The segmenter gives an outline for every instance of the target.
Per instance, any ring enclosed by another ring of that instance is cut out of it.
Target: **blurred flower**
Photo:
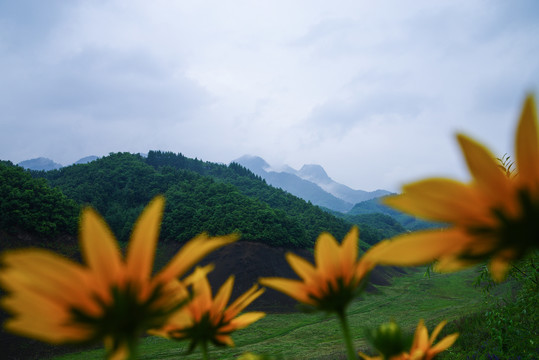
[[[211,288],[206,275],[208,269],[197,268],[193,274],[185,280],[185,284],[192,285],[193,298],[187,305],[171,316],[164,326],[150,331],[150,333],[172,339],[181,340],[191,340],[190,351],[200,344],[205,355],[209,341],[218,346],[233,346],[234,344],[230,334],[236,330],[242,329],[265,316],[265,312],[249,312],[236,316],[264,292],[264,288],[260,290],[256,284],[227,307],[234,284],[234,277],[230,276],[213,299]]]
[[[358,261],[358,239],[359,233],[357,227],[353,227],[345,237],[340,247],[333,235],[323,232],[317,239],[314,251],[316,267],[304,259],[292,253],[287,253],[286,258],[289,264],[301,278],[301,280],[271,277],[259,279],[261,284],[284,293],[302,303],[319,310],[330,312],[342,312],[351,300],[358,295],[358,290],[368,272],[372,269],[373,265],[367,261]]]
[[[5,323],[6,330],[53,344],[72,343],[83,343],[104,340],[109,359],[120,359],[133,358],[140,334],[149,328],[161,326],[168,317],[186,302],[187,293],[182,284],[174,279],[181,276],[209,252],[236,240],[236,235],[211,238],[203,234],[191,240],[179,251],[162,271],[151,278],[155,249],[164,206],[164,198],[158,195],[146,208],[139,218],[134,228],[124,261],[113,235],[102,218],[91,208],[84,209],[81,217],[80,234],[80,244],[83,257],[87,266],[83,266],[49,251],[41,249],[31,249],[7,251],[0,258],[3,267],[0,273],[0,282],[10,294],[2,300],[2,306],[15,315]]]
[[[490,259],[489,269],[493,278],[497,281],[503,280],[511,262],[523,257],[529,250],[539,245],[539,133],[536,110],[533,97],[527,96],[517,128],[515,145],[517,176],[507,176],[507,171],[485,147],[464,135],[457,136],[473,180],[468,184],[444,178],[433,178],[406,185],[401,195],[386,197],[385,203],[397,209],[425,219],[450,224],[449,228],[442,230],[426,230],[398,236],[393,239],[379,243],[366,256],[378,263],[388,265],[413,266],[425,264],[437,260],[435,271],[453,271]]]
[[[439,323],[429,337],[427,328],[424,324],[423,320],[420,320],[415,333],[413,343],[409,355],[409,360],[431,360],[439,353],[449,348],[457,339],[459,335],[458,333],[454,333],[445,337],[434,346],[434,342],[443,328],[448,323],[445,320]]]
[[[436,355],[450,347],[457,339],[459,335],[458,333],[454,333],[445,337],[434,346],[434,342],[442,329],[446,325],[447,321],[443,321],[436,326],[430,337],[428,335],[428,331],[422,319],[420,321],[415,332],[413,342],[409,352],[404,351],[398,354],[387,356],[379,356],[371,357],[362,353],[358,354],[365,360],[429,360],[433,359]],[[384,349],[377,349],[383,354]],[[383,346],[383,342],[379,342],[379,346]]]
[[[400,326],[394,321],[381,324],[376,330],[368,330],[366,333],[366,337],[373,347],[381,354],[383,359],[392,359],[392,358],[402,354],[410,347],[411,339],[405,338],[402,333]],[[359,354],[365,359],[373,359],[361,353]]]
[[[345,237],[340,247],[333,235],[323,232],[318,238],[315,245],[314,252],[316,267],[304,259],[292,253],[287,253],[286,258],[292,268],[300,276],[301,280],[272,277],[259,279],[261,284],[279,291],[297,300],[309,309],[336,313],[340,322],[347,351],[348,359],[357,359],[345,311],[348,305],[361,291],[366,283],[365,277],[374,266],[373,262],[367,261],[363,258],[358,261],[358,245],[359,229],[354,226]]]

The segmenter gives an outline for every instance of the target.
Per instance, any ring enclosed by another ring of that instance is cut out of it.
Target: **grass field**
[[[393,318],[407,331],[412,332],[420,319],[424,318],[430,332],[438,322],[444,319],[451,321],[465,315],[479,311],[484,305],[484,295],[481,290],[472,285],[476,275],[473,269],[453,274],[432,274],[430,278],[426,277],[422,271],[395,278],[391,286],[378,287],[379,293],[367,294],[349,306],[349,319],[353,334],[356,348],[363,351],[370,350],[364,338],[364,328],[376,326]],[[311,359],[316,360],[345,359],[344,346],[338,321],[335,317],[318,314],[290,313],[286,314],[271,314],[247,328],[232,335],[237,345],[232,348],[211,348],[210,355],[212,359],[234,359],[244,352],[272,355],[284,359]],[[148,360],[152,359],[201,359],[201,353],[196,351],[189,356],[185,355],[187,343],[170,341],[156,337],[146,337],[141,344],[139,358]],[[101,349],[59,356],[53,359],[73,360],[103,359],[104,353]],[[497,291],[504,291],[503,285]]]

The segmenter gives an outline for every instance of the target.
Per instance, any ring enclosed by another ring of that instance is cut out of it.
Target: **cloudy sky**
[[[121,151],[146,153],[150,149],[171,151],[209,161],[227,163],[245,154],[258,155],[274,166],[287,164],[297,169],[304,164],[321,164],[332,178],[356,189],[373,190],[380,188],[395,191],[404,183],[425,176],[450,176],[465,180],[467,176],[454,136],[456,132],[465,132],[489,146],[497,154],[512,153],[514,128],[525,93],[539,89],[539,2],[532,0],[470,0],[364,1],[360,0],[178,1],[106,0],[85,1],[0,1],[0,159],[15,162],[43,156],[65,165],[89,155],[101,156]]]

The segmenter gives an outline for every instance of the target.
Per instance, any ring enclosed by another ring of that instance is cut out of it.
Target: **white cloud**
[[[0,158],[16,162],[43,155],[65,164],[91,154],[104,155],[112,151],[146,152],[150,149],[169,150],[212,161],[227,162],[247,153],[264,157],[271,165],[289,164],[299,169],[303,163],[320,163],[333,178],[355,188],[396,190],[403,181],[431,174],[464,176],[465,172],[452,135],[460,129],[493,146],[495,152],[511,152],[513,127],[525,92],[536,89],[539,81],[539,24],[539,10],[534,1],[417,1],[409,3],[354,1],[235,1],[231,2],[119,1],[55,2],[20,1],[0,4],[0,109]]]

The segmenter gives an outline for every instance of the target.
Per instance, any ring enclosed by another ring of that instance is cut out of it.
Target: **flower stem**
[[[347,350],[347,356],[348,360],[355,360],[358,358],[357,357],[352,340],[350,331],[347,318],[344,310],[337,313],[339,318]]]
[[[208,355],[208,351],[206,342],[204,342],[201,344],[203,360],[207,360],[209,359]]]
[[[139,343],[138,338],[133,338],[135,339],[131,339],[131,341],[128,341],[128,345],[129,353],[127,360],[136,360],[138,356],[138,347]]]

